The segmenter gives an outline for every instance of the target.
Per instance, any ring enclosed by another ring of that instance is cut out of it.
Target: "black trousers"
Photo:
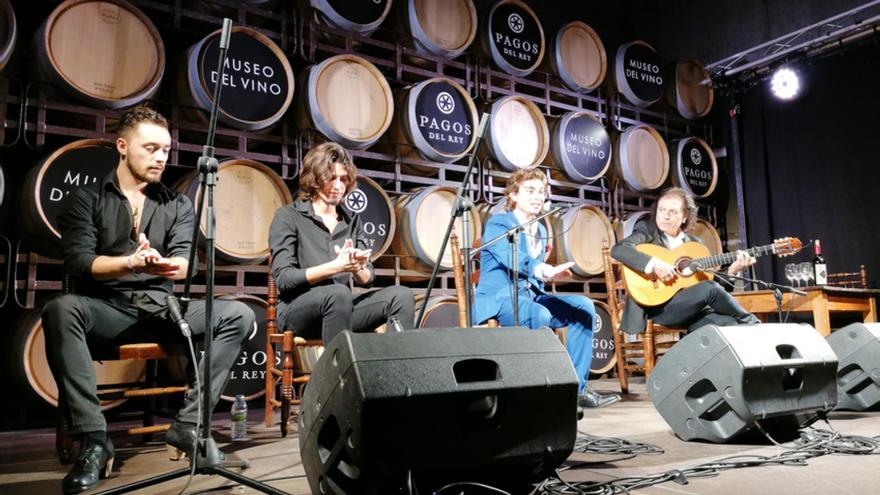
[[[405,330],[414,327],[414,298],[410,289],[399,286],[392,286],[367,292],[354,296],[348,286],[340,284],[313,286],[309,291],[299,296],[281,310],[279,316],[280,329],[294,329],[297,335],[306,338],[322,338],[325,344],[331,342],[336,335],[346,329],[356,332],[370,332],[392,317],[397,317]]]
[[[43,309],[42,322],[45,335],[47,359],[59,390],[60,405],[67,416],[72,434],[106,430],[106,422],[101,410],[90,349],[108,345],[148,341],[167,343],[185,341],[179,329],[168,317],[167,310],[147,312],[135,302],[120,299],[108,300],[80,295],[66,294],[51,299]],[[228,381],[230,368],[239,355],[243,341],[255,326],[255,314],[242,302],[216,300],[213,308],[214,332],[211,353],[211,409],[215,406]],[[193,385],[186,396],[183,404],[175,419],[179,422],[195,424],[198,418],[199,392]],[[205,333],[205,301],[191,301],[185,315],[194,335]]]
[[[754,315],[748,312],[737,302],[735,298],[716,282],[712,281],[705,281],[678,292],[671,300],[648,315],[653,321],[662,325],[672,327],[687,327],[689,333],[705,325],[713,324],[723,326],[758,323],[759,321]]]

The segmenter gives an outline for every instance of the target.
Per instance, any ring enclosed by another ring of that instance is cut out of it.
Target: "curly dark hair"
[[[121,137],[129,131],[135,129],[140,123],[148,123],[160,126],[169,129],[169,125],[167,119],[157,111],[145,105],[140,105],[131,109],[122,116],[117,129],[117,135]]]
[[[662,191],[655,204],[652,213],[655,220],[657,216],[657,210],[660,200],[669,197],[674,197],[680,199],[684,207],[686,219],[680,230],[687,233],[691,233],[697,220],[698,208],[692,195],[680,188],[676,187],[670,187]]]
[[[504,193],[505,200],[507,200],[504,207],[506,211],[510,211],[514,210],[516,206],[515,202],[510,200],[510,195],[517,193],[521,183],[529,180],[540,179],[546,188],[548,180],[544,172],[535,167],[531,169],[517,169],[508,179]]]
[[[312,200],[317,197],[317,193],[328,181],[332,180],[334,169],[334,164],[338,163],[342,165],[348,173],[350,180],[346,188],[345,194],[349,193],[356,185],[357,171],[350,154],[345,148],[335,142],[326,142],[311,149],[303,159],[300,173],[298,199]]]

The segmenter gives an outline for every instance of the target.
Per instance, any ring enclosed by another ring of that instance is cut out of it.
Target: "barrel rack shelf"
[[[499,71],[472,49],[453,61],[417,52],[405,35],[385,26],[366,37],[318,23],[311,8],[300,16],[291,1],[278,2],[276,12],[230,0],[210,0],[220,8],[200,11],[190,1],[129,0],[148,15],[162,33],[186,39],[216,31],[224,17],[232,17],[236,24],[253,28],[277,43],[292,62],[297,76],[305,66],[333,55],[353,53],[376,65],[394,89],[436,77],[446,77],[460,84],[480,107],[500,96],[518,94],[537,104],[545,116],[556,117],[571,111],[584,111],[598,118],[608,130],[621,131],[635,124],[649,124],[666,139],[697,135],[712,144],[712,126],[682,119],[663,109],[641,109],[629,104],[603,86],[586,95],[567,89],[556,76],[540,70],[522,78]],[[0,146],[12,146],[22,140],[28,148],[47,151],[73,139],[114,139],[113,126],[123,112],[87,107],[57,96],[47,84],[0,77],[3,103],[0,107]],[[279,124],[261,133],[218,127],[216,157],[251,159],[272,167],[293,190],[302,156],[322,138],[313,130],[296,128],[292,108]],[[408,144],[390,142],[385,138],[367,150],[352,150],[362,173],[380,183],[390,195],[401,195],[415,188],[433,185],[459,185],[467,168],[467,157],[452,163],[436,163],[413,157]],[[565,180],[542,164],[551,182],[551,201],[592,205],[602,210],[611,219],[621,219],[629,213],[651,209],[657,195],[628,191],[607,176],[586,185]],[[33,307],[39,294],[60,290],[60,261],[23,251],[6,256],[7,278],[3,291],[20,307]],[[205,126],[187,121],[182,107],[165,89],[154,102],[170,120],[173,140],[169,166],[170,178],[193,169],[205,140]],[[218,292],[266,295],[266,265],[217,265]],[[488,159],[480,159],[470,184],[472,199],[478,203],[496,203],[509,172],[495,169]],[[425,275],[401,269],[399,260],[388,254],[390,268],[377,268],[377,285],[406,282],[417,293],[424,292],[424,282],[412,278]],[[575,292],[605,299],[604,281],[599,276],[583,281],[556,282],[549,285],[551,292]],[[453,294],[451,274],[443,273],[437,285],[437,294]],[[715,207],[703,205],[712,225],[720,222]],[[412,166],[430,168],[431,172],[413,173]],[[196,294],[204,292],[204,285],[194,285]]]

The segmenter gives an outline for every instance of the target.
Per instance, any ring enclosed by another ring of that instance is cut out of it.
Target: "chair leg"
[[[612,328],[614,342],[615,348],[616,366],[621,392],[625,394],[629,394],[628,383],[628,379],[625,366],[626,366],[625,358],[623,350],[623,340],[619,328]]]
[[[274,402],[276,395],[277,380],[273,372],[275,368],[275,348],[270,339],[270,334],[267,333],[265,374],[264,417],[264,422],[267,427],[271,426],[274,419],[274,413],[275,409]]]
[[[293,398],[293,376],[294,358],[293,354],[295,351],[293,331],[284,331],[282,350],[282,373],[281,396],[281,432],[283,437],[287,436],[289,430],[290,410],[290,404]]]
[[[654,332],[653,321],[648,320],[643,342],[643,346],[645,357],[645,377],[647,382],[655,364]]]

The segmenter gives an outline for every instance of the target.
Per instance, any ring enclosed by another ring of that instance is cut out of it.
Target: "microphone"
[[[168,308],[170,317],[178,326],[185,337],[189,338],[191,335],[191,330],[189,324],[183,317],[180,306],[176,297],[172,295],[168,295],[165,300]]]
[[[224,18],[220,40],[220,44],[219,45],[220,49],[228,49],[230,44],[231,32],[232,24],[232,20],[228,18]]]
[[[554,203],[550,201],[545,201],[542,207],[542,213],[546,213],[550,212],[554,210],[560,210],[571,206],[570,204],[564,203]]]

